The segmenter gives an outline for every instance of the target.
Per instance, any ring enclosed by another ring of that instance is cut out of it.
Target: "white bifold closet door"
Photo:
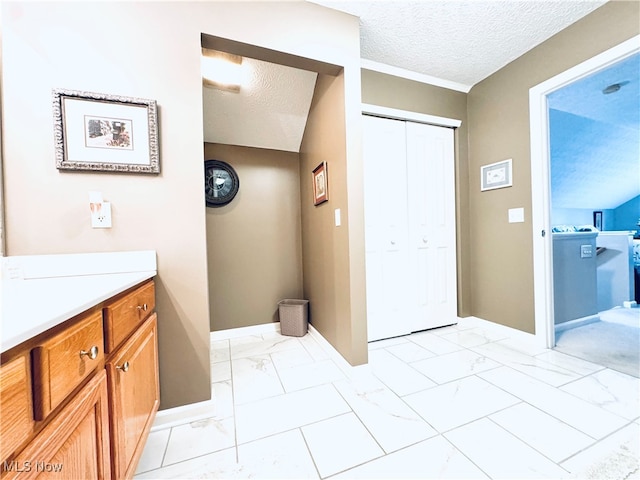
[[[368,332],[368,341],[403,335],[416,331],[457,323],[454,158],[453,129],[423,124],[364,115],[363,146],[364,164],[365,234]]]

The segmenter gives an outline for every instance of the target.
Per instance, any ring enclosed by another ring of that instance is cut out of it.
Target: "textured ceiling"
[[[360,18],[361,35],[361,58],[389,65],[471,87],[542,42],[604,4],[607,0],[558,0],[554,1],[538,0],[412,0],[345,1],[323,0],[313,0],[313,2],[355,15]]]
[[[405,0],[349,1],[313,0],[314,3],[337,9],[360,17],[361,39],[361,56],[371,67],[384,64],[448,83],[464,91],[556,33],[602,5],[607,0],[565,0],[555,1],[533,0],[434,0],[412,1]],[[226,92],[207,87],[203,88],[205,141],[210,142],[298,152],[303,135],[316,78],[315,73],[245,58],[246,82],[239,93]]]
[[[203,87],[204,117],[204,138],[205,142],[298,152],[305,126],[316,81],[317,73],[252,59],[244,58],[242,63],[243,75],[243,84],[238,94],[209,87]]]
[[[626,59],[563,88],[549,95],[549,104],[551,108],[571,113],[594,120],[630,128],[640,129],[640,54],[635,54]],[[617,83],[622,84],[621,88],[617,92],[609,94],[603,94],[604,88]]]
[[[549,95],[550,119],[552,204],[554,208],[577,208],[598,210],[615,208],[640,194],[640,54],[635,54],[627,59],[559,90]],[[609,85],[627,82],[617,92],[605,95],[601,91]]]

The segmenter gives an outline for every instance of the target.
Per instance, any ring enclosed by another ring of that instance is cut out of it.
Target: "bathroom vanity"
[[[156,266],[155,251],[98,254],[14,257],[3,258],[2,279],[2,322],[0,366],[0,474],[2,478],[31,478],[43,473],[49,478],[123,479],[132,478],[159,405],[159,385],[157,343],[157,315],[155,311],[155,284]]]

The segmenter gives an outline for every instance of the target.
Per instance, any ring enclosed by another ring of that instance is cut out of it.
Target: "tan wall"
[[[640,2],[613,2],[606,4],[475,86],[468,95],[470,192],[469,203],[471,282],[472,313],[476,316],[528,332],[534,333],[533,254],[531,212],[531,173],[529,127],[529,89],[534,86],[640,33]],[[513,158],[513,187],[480,193],[480,166],[508,158]],[[508,224],[507,209],[524,206],[525,223]]]
[[[458,309],[458,315],[462,317],[470,315],[471,309],[470,263],[469,252],[470,248],[469,227],[469,202],[468,195],[469,191],[467,97],[466,93],[451,90],[368,70],[362,70],[362,99],[363,103],[433,115],[460,120],[462,124],[455,132],[455,148],[456,166],[455,170],[456,194],[457,267]]]
[[[210,327],[212,331],[255,325],[278,321],[278,301],[287,298],[302,298],[302,254],[300,196],[300,168],[298,153],[205,143],[205,158],[225,161],[235,169],[240,181],[239,192],[230,204],[217,208],[206,208],[209,288]]]
[[[158,255],[158,293],[161,409],[210,399],[209,344],[209,319],[205,209],[203,189],[203,142],[200,58],[202,33],[343,66],[350,78],[344,100],[345,116],[349,117],[359,104],[359,31],[357,18],[305,2],[119,2],[116,8],[112,2],[2,2],[3,65],[2,103],[5,182],[7,255],[155,249]],[[126,175],[59,172],[55,167],[53,144],[51,89],[57,87],[155,99],[159,107],[161,175]],[[98,189],[113,206],[113,228],[107,231],[90,229],[88,191]],[[346,156],[358,162],[357,138],[348,142]]]
[[[348,174],[344,117],[344,75],[334,76],[319,74],[300,151],[303,240],[304,294],[310,301],[310,322],[352,365],[367,363],[366,318],[362,315],[352,315],[352,309],[360,308],[352,299],[352,288],[358,292],[364,305],[363,282],[352,287],[351,275],[364,279],[364,267],[351,270],[350,255],[364,255],[364,244],[358,245],[359,253],[350,252],[350,219],[349,196],[358,193],[348,192],[346,179]],[[317,206],[313,205],[312,172],[323,160],[327,162],[329,200]],[[334,211],[340,208],[342,226],[335,226]]]

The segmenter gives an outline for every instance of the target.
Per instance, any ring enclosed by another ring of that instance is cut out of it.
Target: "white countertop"
[[[121,255],[115,254],[82,254],[82,256],[68,255],[56,256],[53,263],[51,256],[8,257],[3,263],[4,267],[10,265],[11,273],[6,267],[2,277],[1,291],[0,351],[3,352],[55,326],[109,298],[135,285],[156,275],[155,252],[145,251],[137,255],[133,252],[125,252]],[[121,267],[117,269],[137,271],[113,271],[118,259],[131,259],[133,253],[135,258],[143,260],[133,262],[136,268],[130,269]],[[62,276],[55,276],[55,263],[64,265]],[[75,263],[81,264],[81,269],[70,268]],[[47,273],[45,277],[39,276],[38,271]],[[46,268],[35,267],[46,264]]]

